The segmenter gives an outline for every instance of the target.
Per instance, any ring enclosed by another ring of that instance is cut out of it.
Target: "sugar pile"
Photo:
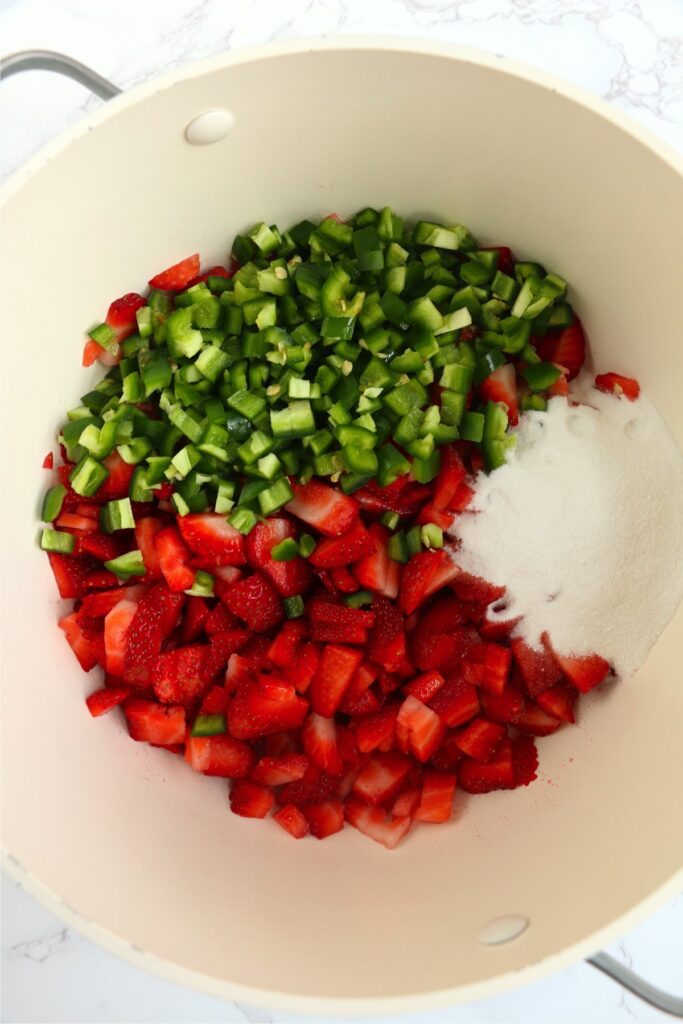
[[[683,596],[683,455],[657,411],[644,396],[634,403],[598,392],[586,374],[573,385],[572,397],[583,404],[573,407],[563,398],[552,399],[547,412],[525,414],[517,434],[517,448],[507,464],[489,475],[479,474],[472,512],[459,516],[453,531],[462,544],[453,557],[464,570],[506,587],[506,608],[498,613],[500,618],[524,617],[515,631],[536,646],[544,630],[562,654],[598,653],[610,661],[621,678],[633,674],[643,662]]]

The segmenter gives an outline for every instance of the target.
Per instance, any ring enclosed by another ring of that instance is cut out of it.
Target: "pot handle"
[[[108,100],[120,94],[121,89],[85,65],[65,55],[56,52],[43,50],[28,50],[14,53],[0,59],[0,80],[28,70],[45,70],[64,75],[79,83],[103,100]],[[658,989],[606,953],[600,952],[588,958],[587,962],[642,999],[657,1008],[683,1020],[683,999]]]
[[[120,94],[121,89],[77,60],[56,52],[45,50],[27,50],[8,55],[0,59],[0,80],[28,70],[42,70],[54,72],[70,78],[82,85],[103,100],[108,100]]]

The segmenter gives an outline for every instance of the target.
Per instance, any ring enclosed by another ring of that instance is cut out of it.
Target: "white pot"
[[[285,226],[305,216],[388,203],[403,214],[466,222],[484,243],[510,244],[521,257],[536,257],[570,280],[598,367],[637,376],[681,444],[683,432],[680,254],[683,235],[683,175],[674,155],[624,116],[565,84],[506,61],[429,42],[373,38],[291,43],[222,56],[161,78],[112,101],[76,127],[14,177],[3,208],[3,577],[6,590],[3,630],[3,828],[10,872],[69,922],[123,956],[176,980],[237,1001],[339,1014],[405,1011],[491,995],[569,964],[633,925],[683,885],[682,607],[636,678],[592,697],[578,725],[541,742],[542,777],[528,789],[457,801],[455,820],[445,827],[420,827],[393,855],[349,829],[325,843],[292,841],[279,829],[230,814],[225,782],[194,775],[180,759],[129,740],[118,712],[93,722],[82,700],[96,683],[81,672],[55,624],[59,609],[46,558],[35,546],[37,504],[48,475],[40,468],[65,412],[97,376],[79,368],[84,333],[117,294],[143,288],[149,274],[197,250],[207,265],[224,261],[234,234],[261,216]],[[235,125],[222,142],[190,146],[183,133],[194,116],[216,107],[231,111]],[[530,927],[514,941],[491,948],[477,940],[484,924],[507,913],[526,916]]]

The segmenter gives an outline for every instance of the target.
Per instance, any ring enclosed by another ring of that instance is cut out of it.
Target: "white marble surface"
[[[683,0],[453,0],[129,0],[0,0],[0,50],[4,53],[24,48],[58,49],[82,60],[124,88],[196,58],[273,39],[341,33],[383,32],[426,36],[475,46],[546,68],[579,84],[628,111],[679,149],[683,149]],[[5,878],[2,890],[2,1020],[8,1022],[128,1022],[295,1021],[294,1015],[228,1004],[178,987],[125,964],[70,930]],[[624,992],[589,966],[581,964],[521,991],[464,1007],[402,1018],[406,1021],[579,1022],[653,1021],[669,1019]],[[0,88],[0,176],[5,177],[43,144],[98,103],[74,83],[35,73],[3,82]],[[683,896],[615,945],[611,953],[661,986],[683,991]]]

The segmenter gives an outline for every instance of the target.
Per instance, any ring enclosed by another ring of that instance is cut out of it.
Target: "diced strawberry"
[[[204,632],[210,637],[218,633],[225,632],[236,627],[238,624],[236,618],[227,608],[223,603],[219,603],[210,611],[204,622]]]
[[[483,619],[479,622],[477,628],[482,640],[497,642],[509,642],[510,635],[515,627],[520,621],[522,617],[516,617],[508,619],[503,619],[498,617],[492,618],[485,612]]]
[[[99,717],[120,704],[130,696],[130,689],[119,686],[117,687],[108,687],[95,691],[86,698],[86,704],[92,717]]]
[[[309,834],[310,829],[307,819],[300,809],[291,804],[279,809],[273,816],[275,821],[296,840],[304,837]]]
[[[394,738],[396,722],[400,704],[388,704],[378,712],[363,719],[356,727],[356,741],[360,752],[369,753],[384,746]]]
[[[538,757],[535,743],[532,736],[524,735],[515,738],[512,742],[512,756],[515,786],[525,786],[535,779],[538,766]]]
[[[311,636],[314,641],[366,644],[368,631],[374,625],[375,619],[374,612],[361,609],[352,608],[321,598],[313,598],[309,603],[307,609],[310,620]]]
[[[129,495],[130,483],[135,467],[125,462],[116,450],[116,449],[102,461],[109,474],[94,496],[97,502],[103,502],[125,498]]]
[[[269,700],[288,703],[294,700],[296,695],[296,691],[292,683],[277,674],[266,672],[257,672],[256,677],[260,693]]]
[[[115,586],[120,582],[113,572],[97,567],[96,563],[92,563],[94,567],[87,573],[85,580],[85,585],[88,590],[93,589],[110,589]]]
[[[639,397],[640,391],[640,387],[637,380],[614,373],[606,373],[595,376],[595,386],[600,390],[604,392],[613,394],[619,397],[623,396],[629,400],[634,401]]]
[[[339,781],[336,777],[330,775],[321,770],[317,765],[311,764],[302,779],[288,784],[280,789],[277,798],[279,803],[284,806],[290,804],[300,807],[325,801],[329,797],[334,794]]]
[[[224,669],[232,656],[243,649],[250,639],[249,631],[239,628],[235,628],[211,635],[209,642],[209,646],[204,648],[206,653],[201,668],[201,674],[204,682],[208,683],[212,681],[218,673]]]
[[[439,714],[410,694],[402,704],[396,722],[396,744],[405,754],[409,751],[420,763],[425,763],[438,749],[445,736],[445,726]]]
[[[593,654],[582,656],[568,656],[560,655],[555,652],[555,657],[564,676],[579,690],[584,693],[588,692],[604,680],[610,674],[610,665],[603,657]]]
[[[576,690],[566,683],[560,683],[538,695],[536,701],[539,707],[546,712],[561,721],[572,724],[576,721],[573,708],[578,696]]]
[[[98,521],[78,514],[74,512],[62,511],[55,522],[55,527],[60,530],[86,532],[98,532]],[[77,545],[77,554],[87,554],[90,553],[80,545]]]
[[[357,562],[353,570],[356,579],[361,586],[392,599],[396,598],[398,594],[400,578],[400,567],[398,563],[390,559],[387,552],[387,545],[390,535],[388,530],[380,524],[376,523],[371,525],[368,532],[375,546],[375,551]]]
[[[433,504],[425,504],[418,514],[417,521],[420,524],[432,523],[438,526],[444,531],[449,530],[455,521],[455,514],[449,511],[441,510],[437,510]]]
[[[361,718],[371,715],[379,711],[381,706],[375,695],[370,689],[352,700],[347,697],[345,697],[341,710],[346,714]]]
[[[225,684],[227,690],[231,693],[235,693],[240,684],[251,679],[252,675],[252,669],[248,660],[243,656],[239,654],[233,654],[229,657],[226,671]]]
[[[185,708],[178,706],[163,706],[153,701],[131,698],[122,705],[131,737],[138,741],[143,741],[160,746],[184,743],[186,727],[185,720]]]
[[[586,341],[580,321],[575,317],[573,322],[559,333],[550,333],[539,342],[538,352],[542,359],[552,362],[567,370],[568,379],[571,380],[577,376],[585,360],[586,350]]]
[[[430,760],[429,764],[434,770],[443,771],[453,771],[465,756],[457,744],[457,732],[449,731],[440,747]]]
[[[229,586],[222,599],[233,614],[243,621],[255,632],[265,632],[278,624],[284,617],[282,604],[277,593],[265,577],[255,574],[250,577],[244,578]]]
[[[420,803],[414,813],[414,820],[432,823],[441,823],[450,819],[456,786],[456,776],[452,773],[427,770],[424,775]]]
[[[53,469],[54,465],[54,456],[52,451],[49,451],[45,456],[42,464],[42,468],[49,470]]]
[[[464,479],[466,474],[465,468],[454,447],[446,444],[441,450],[441,464],[439,472],[434,484],[432,503],[436,510],[441,511],[451,508],[451,503]]]
[[[475,631],[468,627],[458,626],[455,616],[449,629],[433,628],[428,612],[424,619],[419,621],[410,637],[410,651],[417,667],[425,671],[446,668],[455,664],[465,655],[473,645],[479,643],[479,637]],[[458,614],[464,614],[463,606],[458,603]]]
[[[518,421],[517,385],[514,365],[510,363],[503,363],[492,372],[481,384],[479,389],[481,398],[485,401],[504,404],[507,409],[510,424],[515,425]]]
[[[345,495],[340,491],[314,478],[306,484],[299,484],[294,480],[290,481],[295,497],[286,506],[287,511],[329,537],[337,537],[347,532],[353,524],[359,509],[358,502],[352,497]]]
[[[526,688],[530,695],[535,698],[543,691],[555,685],[560,679],[561,671],[556,659],[548,645],[543,639],[539,647],[532,647],[520,638],[514,638],[510,641],[514,659],[519,669]]]
[[[513,685],[509,685],[499,693],[492,693],[485,690],[479,694],[483,713],[491,720],[505,724],[516,724],[524,711],[525,703],[523,693]]]
[[[246,743],[224,734],[203,737],[190,736],[186,742],[185,758],[194,770],[209,776],[228,778],[242,778],[248,774],[254,761],[253,753]]]
[[[190,281],[198,275],[200,270],[200,259],[199,254],[195,253],[154,276],[149,282],[152,288],[165,291],[179,291],[185,289]]]
[[[271,662],[281,668],[287,668],[294,664],[297,651],[308,631],[305,621],[301,619],[286,621],[268,649],[268,656]]]
[[[345,646],[337,644],[327,644],[324,649],[318,670],[311,683],[311,702],[313,709],[321,715],[332,716],[340,705],[352,679],[362,660],[362,653]]]
[[[309,825],[311,834],[318,839],[324,839],[342,830],[344,826],[344,805],[340,799],[331,798],[321,803],[315,804],[307,804],[302,811]]]
[[[287,676],[294,684],[297,691],[301,694],[306,692],[317,672],[321,656],[321,649],[317,643],[304,643],[298,650],[295,664],[290,665],[287,671]]]
[[[154,662],[151,673],[151,680],[157,699],[165,704],[182,704],[187,706],[200,696],[206,688],[206,682],[202,671],[207,649],[205,645],[194,645],[186,647],[181,647],[161,654]]]
[[[451,502],[451,511],[458,513],[464,511],[470,506],[475,494],[474,489],[467,484],[463,482],[459,487]],[[474,467],[472,472],[475,472]]]
[[[308,711],[308,702],[301,697],[295,696],[293,700],[280,701],[267,698],[261,691],[257,683],[248,679],[239,684],[237,691],[228,710],[228,722],[230,734],[239,739],[253,739],[273,733],[300,728]]]
[[[92,618],[104,617],[122,600],[138,601],[146,591],[145,586],[137,584],[130,586],[124,586],[111,590],[86,595],[83,599],[79,610],[81,615]]]
[[[518,718],[515,724],[518,730],[525,733],[538,736],[544,736],[552,734],[559,728],[562,723],[555,717],[551,715],[532,702],[527,702],[526,706]]]
[[[413,817],[421,801],[422,790],[420,785],[404,790],[397,798],[391,809],[391,813],[393,817]]]
[[[101,533],[97,529],[89,530],[78,537],[76,546],[79,554],[90,555],[100,562],[107,561],[118,557],[128,549],[129,545],[123,536],[119,535],[112,536]],[[91,522],[85,518],[83,522]]]
[[[209,615],[209,608],[205,599],[197,596],[190,596],[188,599],[183,620],[181,635],[182,644],[188,644],[198,639],[204,630],[204,625]]]
[[[87,558],[81,558],[48,551],[48,559],[61,597],[71,599],[85,596],[89,590],[88,577],[94,563]]]
[[[223,515],[212,513],[196,513],[177,517],[177,523],[183,538],[188,547],[206,562],[216,566],[235,566],[244,564],[246,560],[244,536],[234,527],[227,520]]]
[[[151,580],[157,580],[162,578],[161,568],[154,543],[155,536],[163,529],[165,524],[159,518],[145,517],[136,521],[135,532],[136,548],[141,551],[146,572],[146,579]]]
[[[152,665],[160,653],[162,643],[174,628],[184,601],[184,595],[171,593],[164,584],[159,584],[147,590],[140,600],[134,617],[128,630],[123,676],[124,681],[131,684],[146,686],[149,682]]]
[[[345,818],[348,823],[363,834],[390,849],[394,849],[410,829],[412,822],[410,817],[387,817],[382,808],[369,806],[359,799],[348,799],[345,806]]]
[[[379,595],[373,601],[373,610],[375,614],[375,623],[369,638],[368,649],[368,654],[373,661],[390,672],[395,671],[402,663],[406,656],[406,640],[403,625],[403,617],[394,603]]]
[[[386,487],[380,487],[375,481],[370,481],[359,490],[354,493],[354,497],[363,509],[370,513],[377,514],[387,511],[395,512],[403,517],[411,517],[417,514],[420,508],[430,497],[430,491],[428,487],[415,483],[410,483],[409,475],[405,475]]]
[[[413,696],[424,704],[428,704],[445,683],[444,677],[437,671],[428,671],[419,676],[415,677],[404,689],[405,693]]]
[[[512,744],[508,739],[504,739],[498,749],[494,758],[487,763],[482,763],[467,757],[460,765],[458,772],[458,783],[464,791],[474,794],[486,793],[494,790],[515,788],[515,777],[512,752]]]
[[[97,650],[91,639],[84,630],[81,616],[77,613],[73,613],[59,620],[58,626],[64,633],[71,648],[83,670],[87,672],[94,668],[98,662]]]
[[[359,584],[350,570],[345,566],[340,566],[330,570],[330,577],[334,586],[339,593],[347,594],[354,593],[359,590]]]
[[[262,757],[252,770],[251,775],[252,779],[270,787],[282,785],[301,779],[305,774],[310,761],[306,755],[294,753],[284,753],[279,755]]]
[[[397,752],[376,753],[361,770],[353,783],[352,792],[363,799],[367,803],[373,805],[384,804],[394,800],[403,787],[405,781],[411,769],[411,763],[408,758]]]
[[[569,385],[567,376],[562,372],[559,377],[548,387],[547,392],[548,397],[565,396],[569,395]]]
[[[272,808],[274,801],[274,796],[270,790],[260,784],[245,778],[237,779],[231,786],[230,795],[231,810],[237,815],[250,818],[265,818]]]
[[[209,277],[220,277],[228,279],[233,277],[239,266],[232,256],[229,261],[229,267],[224,267],[220,265],[213,266],[190,280],[185,287],[188,288],[200,283],[207,281]]]
[[[499,694],[503,692],[507,682],[512,658],[512,654],[509,648],[494,643],[486,642],[473,647],[466,653],[462,663],[463,678],[493,694]]]
[[[137,320],[136,316],[137,310],[145,305],[146,301],[138,293],[128,293],[110,303],[105,322],[116,332],[118,342],[123,341],[137,330]]]
[[[490,761],[494,756],[499,746],[506,734],[505,726],[491,722],[481,717],[478,717],[465,726],[459,733],[456,741],[461,750],[468,756],[483,762]]]
[[[450,588],[462,602],[473,602],[488,604],[498,600],[505,595],[505,587],[493,584],[479,577],[461,571],[450,584]]]
[[[375,541],[359,519],[355,519],[348,530],[344,534],[334,537],[328,537],[319,541],[309,558],[310,564],[319,569],[329,569],[350,564],[375,553]]]
[[[232,566],[223,566],[221,567],[213,567],[207,569],[214,578],[214,591],[217,597],[222,600],[225,594],[231,585],[243,578],[243,573],[239,568]],[[195,563],[198,564],[199,559],[195,559]],[[197,565],[201,568],[203,566]]]
[[[137,600],[123,599],[116,604],[113,609],[109,611],[104,620],[104,638],[106,661],[106,671],[112,675],[119,677],[123,676],[128,642],[129,629],[133,619],[136,615],[138,604]]]
[[[311,762],[330,775],[340,775],[344,769],[337,741],[335,720],[312,711],[305,720],[302,730],[302,741],[304,749]]]
[[[117,365],[121,357],[121,352],[119,347],[115,342],[112,351],[110,351],[100,346],[97,342],[92,339],[88,338],[84,345],[82,360],[83,367],[89,367],[99,360],[101,364],[109,367]]]
[[[452,728],[461,725],[480,713],[479,697],[475,687],[467,683],[461,678],[449,679],[430,702],[430,706],[439,716],[446,726]]]
[[[202,699],[199,713],[203,715],[226,714],[229,705],[230,695],[227,689],[224,686],[216,685],[209,689]]]
[[[175,526],[168,526],[154,535],[154,545],[164,579],[172,592],[180,592],[192,588],[196,573],[191,564],[191,553]]]
[[[401,610],[408,615],[417,609],[430,595],[455,578],[459,574],[459,569],[446,550],[425,551],[413,556],[403,569],[399,599]]]

